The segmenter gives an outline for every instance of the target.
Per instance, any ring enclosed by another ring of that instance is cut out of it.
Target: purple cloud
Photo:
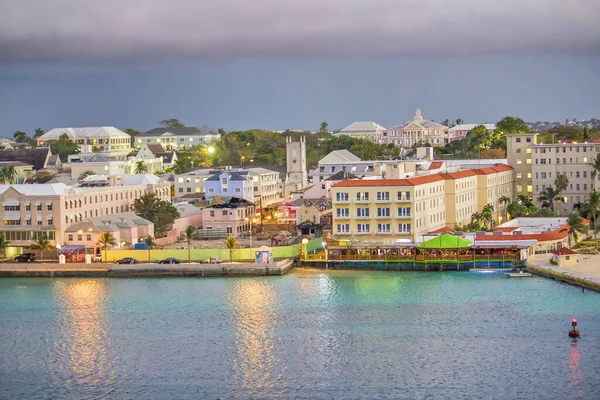
[[[139,0],[90,2],[78,0],[0,0],[0,63],[75,62],[126,62],[141,63],[196,59],[218,60],[245,57],[310,57],[414,55],[441,56],[536,52],[555,53],[600,54],[600,25],[596,22],[600,11],[600,0],[276,0]]]

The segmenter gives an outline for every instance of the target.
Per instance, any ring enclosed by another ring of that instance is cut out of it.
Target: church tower
[[[308,187],[308,180],[306,162],[306,146],[305,137],[302,135],[299,142],[293,142],[291,137],[286,137],[286,153],[287,171],[285,188],[286,186],[286,197],[291,191],[302,189]]]

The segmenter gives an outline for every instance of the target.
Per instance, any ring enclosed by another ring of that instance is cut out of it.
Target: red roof
[[[332,187],[367,187],[390,186],[415,186],[444,180],[445,179],[438,174],[430,175],[404,179],[388,179],[366,180],[343,180],[333,185]]]
[[[432,170],[439,169],[443,166],[443,162],[437,161],[439,162],[432,162],[429,167],[428,170]]]
[[[514,169],[510,166],[505,164],[499,164],[501,165],[497,165],[490,168],[494,170],[497,172],[501,172],[510,171]]]
[[[547,241],[551,241],[562,240],[568,236],[568,232],[569,226],[566,224],[559,227],[554,231],[535,234],[509,235],[475,235],[475,241],[500,241],[513,240],[517,241],[526,240],[537,240],[541,242]]]
[[[443,227],[441,228],[440,228],[430,232],[431,233],[451,233],[455,231],[452,228],[448,227]]]
[[[568,248],[567,248],[564,247],[557,250],[553,251],[553,254],[562,256],[563,255],[577,255],[578,253]]]
[[[497,173],[496,171],[491,168],[484,168],[480,169],[474,169],[473,171],[478,175],[485,175]]]
[[[468,177],[474,176],[477,174],[472,170],[464,170],[462,171],[439,174],[441,176],[445,179],[447,180],[451,180],[462,179]]]

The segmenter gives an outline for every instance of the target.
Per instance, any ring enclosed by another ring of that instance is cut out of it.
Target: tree
[[[494,208],[492,204],[486,204],[483,208],[479,216],[481,220],[486,228],[491,229],[493,224],[493,216]]]
[[[6,240],[4,234],[0,234],[0,250],[3,259],[6,258],[6,248],[10,247],[10,241]]]
[[[584,127],[583,132],[583,139],[584,141],[588,141],[590,139],[587,127]]]
[[[155,245],[154,238],[151,236],[149,236],[144,239],[144,243],[146,244],[148,252],[148,262],[150,262],[151,256],[151,250]]]
[[[0,182],[4,183],[5,184],[10,184],[15,183],[17,177],[17,173],[14,166],[6,166],[8,167],[4,167],[0,168]]]
[[[569,182],[569,180],[566,174],[564,174],[558,173],[555,179],[554,183],[556,187],[556,189],[559,194],[561,193],[568,188]]]
[[[43,251],[54,247],[52,243],[46,239],[42,238],[37,238],[34,242],[30,247],[32,249],[41,251],[40,252],[40,261],[43,262]]]
[[[87,170],[85,171],[79,175],[78,180],[81,180],[87,177],[88,176],[96,175],[95,171]]]
[[[196,236],[197,232],[196,228],[192,226],[188,226],[185,231],[185,237],[187,241],[188,247],[188,262],[191,263],[191,247],[193,238]]]
[[[190,159],[186,157],[181,157],[176,160],[174,164],[173,171],[176,174],[183,174],[191,171],[193,167]]]
[[[554,203],[559,197],[560,193],[552,187],[548,185],[548,187],[541,191],[537,200],[540,201],[542,208],[549,208],[554,215]]]
[[[591,164],[592,169],[591,173],[592,183],[592,188],[596,187],[595,186],[594,184],[596,178],[600,173],[600,153],[599,153]]]
[[[159,123],[161,126],[169,128],[174,128],[185,127],[185,125],[177,119],[175,118],[170,118],[160,121]]]
[[[504,210],[504,216],[505,220],[507,218],[506,211],[506,207],[511,203],[511,199],[507,196],[504,195],[499,198],[499,204]]]
[[[447,119],[445,119],[445,120],[441,122],[441,124],[447,126],[447,128],[450,124],[449,120]]]
[[[106,232],[101,235],[99,240],[98,241],[102,246],[103,249],[105,253],[104,261],[106,262],[108,261],[107,256],[107,252],[108,246],[115,246],[117,245],[117,241],[113,235],[109,232]]]
[[[514,218],[523,217],[528,215],[528,208],[524,205],[523,204],[518,202],[519,201],[512,201],[507,207],[507,212],[510,216],[510,218]]]
[[[13,134],[13,136],[16,142],[21,143],[25,143],[30,141],[31,140],[26,133],[27,132],[21,131],[15,131]]]
[[[518,195],[517,197],[517,201],[518,203],[523,205],[527,208],[533,207],[534,205],[532,198],[528,196],[524,195]]]
[[[328,132],[328,123],[326,122],[322,122],[320,125],[319,132],[324,133]]]
[[[148,172],[148,169],[143,160],[140,160],[136,162],[136,165],[134,173],[137,174],[144,174]]]
[[[69,155],[79,153],[79,148],[78,144],[72,141],[66,133],[61,135],[57,141],[51,144],[50,149],[53,154],[58,155],[62,162],[66,162]]]
[[[165,232],[168,228],[180,215],[178,210],[172,204],[157,197],[155,193],[150,193],[143,195],[134,201],[133,208],[134,212],[139,216],[153,222],[155,231],[157,233]]]
[[[574,212],[569,215],[567,222],[569,226],[568,235],[569,233],[569,248],[572,244],[572,238],[577,242],[578,240],[579,234],[584,234],[588,232],[588,228],[583,222],[583,218],[577,213]]]
[[[589,199],[585,206],[586,218],[592,221],[594,230],[594,238],[597,239],[597,233],[600,229],[600,225],[597,222],[598,212],[600,208],[600,192],[595,191],[590,193]]]
[[[480,156],[481,159],[504,159],[507,157],[506,152],[504,149],[500,148],[491,148],[493,149],[488,149],[481,151]]]
[[[503,134],[520,133],[525,133],[529,131],[529,127],[523,119],[516,117],[506,116],[496,123],[496,131]]]
[[[238,244],[236,237],[228,236],[224,242],[226,246],[229,250],[230,254],[230,262],[232,262],[233,256],[233,250]]]
[[[464,123],[464,121],[460,118],[456,119],[456,120],[454,125],[457,126],[455,125],[460,125]]]
[[[43,135],[45,133],[43,129],[39,128],[36,128],[34,132],[33,140],[34,139],[36,139]]]

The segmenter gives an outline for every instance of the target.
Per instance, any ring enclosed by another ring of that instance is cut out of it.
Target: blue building
[[[206,198],[212,197],[216,195],[231,196],[244,199],[251,202],[254,200],[254,186],[252,178],[248,176],[247,172],[243,174],[235,171],[220,171],[207,178],[204,183],[205,193]]]

